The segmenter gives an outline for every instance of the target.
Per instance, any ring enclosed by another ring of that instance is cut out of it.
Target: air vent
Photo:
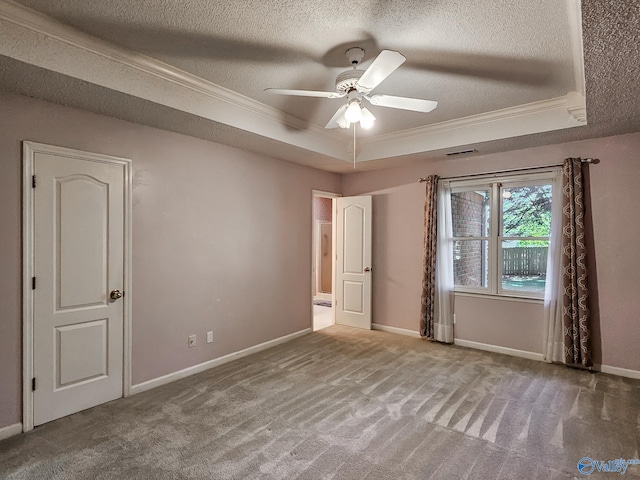
[[[455,152],[451,152],[444,154],[447,156],[453,156],[464,155],[479,152],[475,149],[471,149],[467,150],[459,151]]]

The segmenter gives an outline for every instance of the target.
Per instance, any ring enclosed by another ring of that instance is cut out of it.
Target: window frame
[[[455,182],[451,181],[451,194],[479,191],[488,191],[489,195],[489,206],[490,218],[488,236],[470,236],[464,237],[452,236],[454,246],[456,241],[488,241],[488,257],[492,259],[492,250],[493,248],[491,240],[494,229],[493,223],[495,215],[492,215],[493,211],[493,193],[492,182],[482,181],[467,181]],[[492,274],[493,267],[492,262],[487,261],[487,287],[461,286],[455,286],[454,290],[469,293],[473,293],[490,294],[493,290],[491,283],[493,275]]]
[[[560,194],[561,168],[554,168],[549,170],[530,173],[495,175],[470,179],[450,180],[451,194],[458,193],[485,190],[489,190],[489,213],[490,219],[488,237],[452,237],[453,242],[475,240],[488,242],[486,265],[487,265],[487,287],[479,287],[455,285],[454,292],[458,293],[540,300],[544,299],[544,292],[527,291],[506,289],[502,287],[503,255],[502,243],[505,238],[517,240],[538,240],[551,242],[551,231],[549,237],[503,237],[503,210],[502,193],[504,188],[515,188],[524,186],[551,185],[552,200],[560,201]]]

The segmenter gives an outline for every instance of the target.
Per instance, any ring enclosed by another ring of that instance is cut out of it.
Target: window
[[[540,174],[529,174],[485,180],[451,182],[451,193],[454,280],[456,291],[523,297],[542,298],[544,294],[549,243],[551,231],[551,207],[553,188],[559,173],[555,172]]]

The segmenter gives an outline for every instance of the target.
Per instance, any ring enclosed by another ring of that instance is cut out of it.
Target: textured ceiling
[[[33,1],[23,3],[81,27],[84,22],[96,24],[86,30],[132,48],[128,42],[149,43],[146,53],[201,75],[246,95],[321,124],[322,113],[314,99],[294,99],[301,103],[263,96],[261,90],[266,87],[325,88],[322,83],[341,69],[335,67],[348,40],[338,34],[323,46],[325,37],[344,21],[333,24],[323,5],[319,6],[327,33],[295,48],[287,49],[291,33],[281,24],[255,21],[262,8],[274,8],[274,2],[256,4],[251,12],[247,2],[210,5],[206,16],[201,3],[189,2],[190,7],[146,2],[91,2],[90,8],[75,0]],[[406,2],[376,2],[365,22],[360,13],[362,45],[398,49],[410,58],[395,74],[402,78],[415,78],[408,87],[442,103],[434,114],[448,111],[452,118],[474,112],[486,111],[481,102],[492,103],[487,109],[494,109],[507,98],[514,98],[516,104],[556,95],[551,90],[562,84],[561,78],[573,76],[571,62],[561,58],[567,46],[555,50],[549,46],[568,42],[553,40],[564,34],[547,32],[532,42],[535,47],[523,52],[499,25],[508,24],[515,2],[497,1],[483,4],[484,14],[466,2],[444,1],[419,2],[418,17],[451,18],[454,35],[438,28],[438,36],[425,27],[405,36]],[[583,36],[588,126],[469,145],[461,137],[459,146],[476,148],[482,154],[548,144],[640,131],[640,1],[582,0]],[[116,117],[231,145],[332,171],[349,172],[351,168],[348,164],[281,143],[40,68],[0,56],[0,88]],[[566,22],[566,12],[557,11],[559,2],[519,2],[518,8],[533,16],[536,8],[543,7],[555,12],[525,29],[525,37],[535,38],[531,31],[559,19]],[[206,36],[202,31],[210,21],[211,11],[223,16],[234,12],[243,29],[232,35],[234,24]],[[358,171],[395,166],[427,157],[442,157],[442,151],[361,163]],[[385,110],[384,117],[395,120],[392,130],[431,122],[423,116],[416,120],[402,112],[397,119]],[[280,2],[278,11],[292,23],[300,23],[306,14],[294,5]],[[297,61],[309,66],[314,73],[303,69],[288,83],[274,77],[281,68],[295,76]],[[392,76],[378,88],[381,93],[410,95],[403,85],[392,91]],[[166,52],[157,52],[162,40],[152,40],[154,31],[162,30],[166,36]],[[261,43],[266,27],[275,33],[284,28],[284,35],[274,34],[268,43]],[[504,94],[489,99],[483,88],[493,86]],[[425,92],[435,91],[434,84],[451,99],[443,105],[443,98]],[[385,18],[386,37],[380,32],[367,36]],[[241,72],[255,72],[230,79],[231,64]],[[475,10],[474,15],[454,16],[465,9]],[[194,22],[180,33],[176,24]],[[547,66],[553,64],[560,66],[549,77]],[[260,46],[261,58],[253,58],[256,44]],[[400,46],[400,40],[413,36],[413,41]],[[329,101],[328,115],[332,115],[335,104]],[[354,2],[357,11],[368,2]],[[254,25],[245,23],[247,16],[253,19]],[[262,86],[263,74],[270,80]],[[139,28],[139,37],[134,33],[136,24]],[[423,51],[422,57],[410,53]],[[548,51],[546,55],[537,55],[542,50]],[[438,122],[450,117],[437,117]]]
[[[314,124],[324,126],[344,100],[276,96],[263,91],[270,87],[334,91],[335,76],[348,67],[344,52],[349,46],[362,46],[366,51],[365,60],[371,60],[383,49],[398,50],[407,57],[407,62],[375,90],[380,93],[438,100],[439,108],[428,114],[371,107],[378,120],[370,135],[386,133],[561,96],[576,89],[574,78],[566,2],[557,0],[496,0],[477,2],[462,0],[360,0],[347,3],[337,0],[253,0],[231,1],[192,0],[188,2],[165,0],[88,2],[84,0],[18,0],[23,4],[102,39],[141,52]]]

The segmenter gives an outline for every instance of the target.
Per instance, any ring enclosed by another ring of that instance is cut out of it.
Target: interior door
[[[357,196],[355,197],[342,197],[336,199],[336,248],[335,323],[366,329],[371,329],[372,251],[371,244],[372,228],[371,224],[372,214],[372,196]]]
[[[124,208],[125,167],[121,165],[40,152],[36,152],[34,158],[35,185],[34,194],[34,266],[33,317],[34,425],[38,425],[123,396],[123,325],[124,307],[121,298],[124,279]]]

